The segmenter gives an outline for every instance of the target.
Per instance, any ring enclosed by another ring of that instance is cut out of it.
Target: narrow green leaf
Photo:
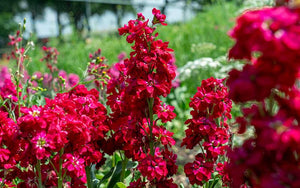
[[[117,184],[113,187],[116,188],[126,188],[126,185],[124,183],[120,182],[116,183]]]
[[[113,188],[116,184],[117,183],[121,180],[120,179],[122,168],[122,161],[119,161],[116,166],[116,169],[113,174],[107,187],[108,188]]]
[[[100,186],[103,182],[111,177],[114,172],[116,168],[117,167],[112,167],[114,168],[110,168],[112,169],[106,174],[105,175],[100,181],[98,185],[99,188]]]

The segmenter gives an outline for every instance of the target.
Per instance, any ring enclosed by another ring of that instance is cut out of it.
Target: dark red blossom
[[[164,123],[175,118],[174,107],[161,103],[160,96],[165,97],[170,93],[172,86],[172,82],[176,75],[176,68],[174,58],[171,53],[173,50],[168,47],[168,42],[157,39],[158,35],[155,31],[154,25],[159,24],[165,25],[165,15],[161,14],[159,10],[153,9],[154,18],[152,22],[153,26],[148,25],[149,21],[139,12],[136,20],[131,20],[123,27],[119,29],[119,34],[127,36],[127,42],[133,44],[131,53],[129,58],[122,60],[113,66],[109,72],[111,76],[107,86],[107,104],[112,110],[110,117],[110,128],[114,132],[107,141],[107,146],[103,149],[110,154],[117,150],[123,150],[126,157],[139,162],[138,170],[141,172],[142,176],[146,178],[147,184],[155,186],[168,186],[173,187],[172,179],[167,179],[167,176],[173,175],[177,170],[177,166],[175,163],[177,156],[168,150],[171,146],[175,144],[175,140],[172,138],[173,134],[157,123],[159,119]],[[144,187],[146,183],[140,179],[135,182],[131,182],[130,187]],[[163,146],[160,152],[153,152],[157,146]]]
[[[229,162],[221,169],[221,173],[227,173],[230,186],[234,188],[245,187],[299,187],[300,183],[299,178],[300,172],[299,163],[300,141],[299,137],[300,133],[299,122],[299,89],[296,87],[299,76],[300,29],[300,13],[295,1],[289,1],[289,7],[283,6],[268,8],[264,8],[252,11],[248,11],[238,18],[237,24],[230,34],[237,42],[230,51],[229,56],[236,59],[248,59],[251,63],[245,65],[241,71],[236,70],[230,71],[227,83],[229,87],[229,97],[236,101],[244,104],[248,101],[253,101],[256,103],[251,106],[242,110],[243,116],[238,118],[236,122],[239,126],[238,134],[247,131],[248,127],[252,126],[254,131],[254,136],[248,139],[239,147],[228,149],[228,154]],[[288,1],[277,1],[277,5],[284,5]]]
[[[9,169],[11,181],[17,177],[23,181],[19,186],[32,187],[33,184],[37,185],[37,176],[21,173],[19,167],[36,170],[36,165],[41,161],[41,172],[43,184],[50,186],[57,186],[57,174],[53,173],[59,168],[60,159],[63,159],[62,163],[63,173],[72,178],[71,183],[72,187],[82,187],[86,182],[85,168],[87,165],[96,164],[102,160],[101,145],[97,144],[103,142],[109,129],[107,125],[106,109],[99,101],[99,93],[96,89],[88,90],[84,85],[79,85],[69,92],[59,94],[53,99],[46,99],[46,106],[21,107],[22,116],[17,119],[17,124],[8,117],[8,113],[0,111],[0,165],[2,169]]]
[[[141,160],[137,168],[139,168],[138,169],[144,177],[147,177],[151,182],[153,179],[157,179],[158,181],[167,176],[168,173],[166,161],[160,157],[156,155],[160,155],[159,151],[155,152],[155,156],[148,155],[147,157]]]
[[[190,106],[193,110],[191,112],[192,118],[187,120],[185,123],[189,125],[186,131],[186,136],[183,140],[181,146],[185,146],[189,149],[192,149],[199,144],[201,148],[201,153],[197,154],[193,163],[189,163],[184,166],[184,170],[192,185],[193,184],[202,185],[209,180],[214,172],[220,170],[219,174],[225,179],[226,174],[220,166],[223,163],[219,163],[218,168],[215,167],[217,164],[219,157],[224,156],[226,152],[229,139],[229,128],[226,122],[227,118],[232,118],[230,113],[232,105],[228,97],[227,89],[223,84],[224,79],[210,78],[206,80],[203,80],[201,86],[197,89],[197,93],[191,99]]]

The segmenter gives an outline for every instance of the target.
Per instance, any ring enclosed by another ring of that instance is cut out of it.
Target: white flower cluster
[[[206,69],[216,68],[220,66],[221,66],[220,62],[216,61],[211,58],[207,57],[203,58],[201,58],[196,60],[187,62],[184,66],[177,69],[179,74],[178,75],[180,80],[183,81],[191,77],[192,74],[199,73],[201,70]]]

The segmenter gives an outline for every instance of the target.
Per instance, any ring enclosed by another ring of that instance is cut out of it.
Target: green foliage
[[[226,3],[211,6],[209,10],[200,13],[193,19],[184,23],[171,24],[166,27],[161,27],[157,28],[160,37],[164,41],[170,41],[170,47],[174,49],[176,60],[177,67],[183,66],[186,62],[194,60],[205,56],[215,58],[224,55],[232,44],[232,42],[226,34],[233,24],[233,17],[237,7],[232,3]],[[83,40],[74,35],[68,37],[64,43],[59,43],[59,40],[51,38],[49,46],[55,46],[60,53],[58,60],[58,67],[64,69],[68,72],[72,72],[81,75],[88,61],[88,54],[95,51],[96,49],[101,48],[103,54],[108,60],[110,64],[117,62],[117,58],[118,54],[124,51],[128,54],[131,50],[124,38],[120,38],[116,32],[109,33],[105,32],[100,34],[94,33],[90,39]],[[39,46],[35,50],[31,55],[33,63],[29,66],[30,73],[43,67],[39,61],[40,57],[41,58]],[[205,51],[199,54],[197,51],[193,52],[192,51],[194,45],[209,43],[214,45],[216,49]]]
[[[17,25],[13,20],[13,14],[9,12],[0,12],[0,26],[2,26],[0,30],[0,47],[4,47],[8,42],[8,35],[10,34],[17,29]],[[0,53],[1,55],[1,51]]]
[[[18,12],[19,7],[18,5],[20,0],[11,0],[9,1],[1,1],[0,6],[0,48],[5,46],[7,44],[8,40],[8,35],[13,33],[17,28],[19,26],[15,22],[13,18],[14,18],[14,14]],[[0,56],[2,52],[0,52]]]

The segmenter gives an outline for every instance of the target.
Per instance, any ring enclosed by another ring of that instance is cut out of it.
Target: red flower
[[[40,160],[46,158],[44,157],[48,158],[51,154],[48,150],[47,152],[47,148],[52,149],[54,149],[55,148],[50,138],[44,133],[46,132],[43,132],[39,133],[31,140],[34,146],[35,146],[36,158]]]
[[[170,121],[176,117],[176,114],[172,111],[174,111],[174,106],[170,106],[170,105],[163,104],[163,106],[160,106],[157,113],[159,120],[160,118],[162,122],[165,123],[169,121]]]
[[[150,155],[145,158],[141,160],[137,168],[145,178],[146,176],[151,182],[154,178],[158,180],[159,180],[167,176],[168,172],[166,164],[166,160],[165,162],[162,158],[156,156],[152,156]]]

